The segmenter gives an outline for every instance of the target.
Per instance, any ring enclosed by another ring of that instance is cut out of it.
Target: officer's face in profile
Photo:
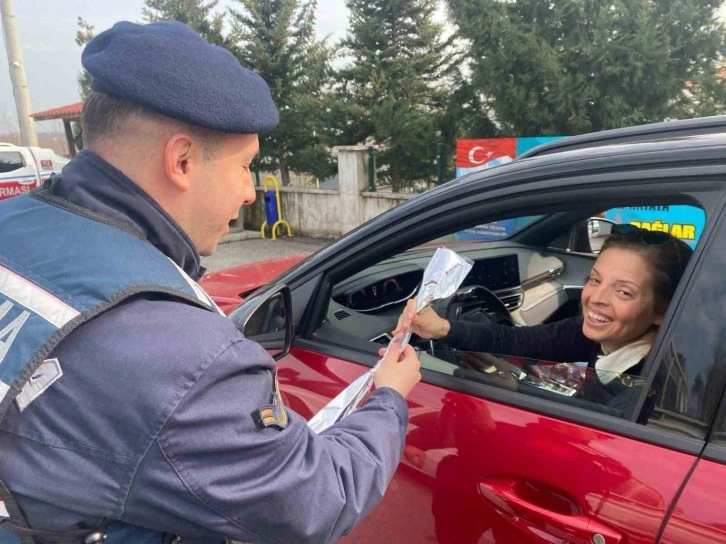
[[[188,232],[201,256],[208,256],[214,252],[221,237],[229,232],[229,222],[238,219],[241,207],[254,202],[256,194],[250,166],[252,161],[259,152],[259,142],[257,134],[237,135],[232,134],[224,136],[218,148],[202,162],[194,181],[195,186],[193,191],[197,210],[194,215],[193,224]]]

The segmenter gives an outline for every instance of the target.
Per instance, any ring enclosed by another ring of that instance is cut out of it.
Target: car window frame
[[[427,237],[415,234],[417,230],[429,232],[437,227],[414,216],[403,221],[387,234],[388,240],[368,239],[369,245],[378,256],[374,257],[364,250],[358,251],[351,247],[338,256],[339,267],[330,265],[319,280],[315,295],[306,308],[304,321],[298,329],[302,335],[294,343],[299,347],[366,365],[374,365],[377,356],[338,346],[329,346],[315,339],[314,330],[324,314],[333,284],[357,266],[359,271],[374,259],[378,261],[395,253],[390,247],[413,246],[422,243]],[[422,373],[426,382],[449,389],[464,392],[483,398],[514,405],[536,412],[548,414],[582,424],[622,434],[678,450],[699,453],[703,447],[703,441],[674,435],[628,421],[542,400],[430,372],[425,369]],[[707,173],[701,174],[698,167],[687,168],[688,176],[671,169],[649,171],[645,182],[643,172],[620,172],[609,177],[616,183],[599,185],[601,193],[614,195],[606,202],[598,198],[599,206],[622,203],[634,196],[652,202],[658,201],[658,196],[680,196],[679,201],[700,205],[706,214],[707,222],[701,240],[707,240],[712,230],[711,218],[716,208],[714,202],[721,202],[726,194],[726,185]],[[563,201],[563,191],[573,197],[592,198],[592,186],[587,182],[593,175],[586,173],[579,176],[568,176],[552,186],[551,182],[544,185],[528,180],[526,185],[533,188],[525,198],[513,184],[506,190],[493,190],[488,195],[470,194],[465,200],[469,210],[475,209],[481,214],[480,206],[486,206],[488,216],[493,218],[506,215],[541,213],[542,197],[545,192],[553,203]],[[437,207],[434,217],[440,219],[452,210],[452,200]],[[411,242],[398,244],[390,243],[396,232]],[[365,263],[355,263],[356,258],[360,259],[362,254],[366,254]],[[379,229],[379,235],[388,229]],[[684,185],[684,178],[691,179]],[[457,201],[460,208],[463,199]],[[331,271],[340,272],[331,276]]]
[[[703,451],[702,457],[707,460],[716,462],[726,464],[726,439],[719,443],[715,442],[715,436],[717,432],[722,435],[726,435],[726,377],[725,377],[718,403],[713,416],[707,437],[707,442]],[[711,238],[712,242],[709,246],[703,249],[704,253],[708,252],[712,245],[718,243],[720,234],[722,241],[726,235],[726,211],[721,214],[717,224],[714,228],[715,232]],[[726,373],[726,356],[721,363],[721,370],[722,374]],[[726,331],[722,337],[725,344],[726,342]],[[724,346],[724,353],[726,353],[726,346]]]
[[[686,273],[679,284],[666,314],[664,321],[665,326],[661,326],[654,344],[655,349],[651,350],[644,364],[643,373],[647,377],[646,388],[651,389],[657,373],[658,367],[667,356],[673,339],[678,334],[679,322],[689,319],[687,312],[689,303],[694,297],[695,292],[704,289],[698,279],[704,275],[704,269],[716,267],[722,269],[722,264],[712,263],[718,253],[711,250],[726,234],[726,194],[722,194],[717,203],[711,221],[706,211],[706,223],[704,231],[695,248]],[[718,407],[715,406],[710,418],[704,423],[705,431],[704,442],[708,437],[715,421]],[[635,411],[634,418],[639,416],[648,395],[644,392]],[[726,386],[726,359],[721,364],[721,371],[720,375],[724,375],[723,382],[719,388],[723,391]],[[721,261],[726,261],[726,253],[721,256]]]

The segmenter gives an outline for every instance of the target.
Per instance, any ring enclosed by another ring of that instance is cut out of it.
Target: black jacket
[[[442,341],[460,350],[467,351],[482,351],[495,354],[511,355],[557,362],[587,362],[592,366],[601,350],[599,344],[585,337],[582,331],[583,318],[578,316],[547,324],[522,327],[515,327],[493,324],[486,324],[462,321],[451,321],[449,334]]]
[[[450,332],[442,341],[462,351],[478,351],[501,355],[510,355],[546,361],[567,363],[578,362],[587,362],[590,368],[594,368],[597,358],[602,352],[599,344],[587,338],[582,332],[583,316],[577,316],[555,322],[541,325],[520,327],[462,321],[450,321]],[[616,378],[607,384],[602,383],[594,371],[591,379],[586,381],[578,396],[586,400],[620,410],[624,417],[628,417],[636,405],[642,388],[629,377],[639,375],[643,367],[644,359],[628,370],[628,375],[620,379]],[[656,380],[638,420],[643,422],[653,410],[653,393],[660,380]]]

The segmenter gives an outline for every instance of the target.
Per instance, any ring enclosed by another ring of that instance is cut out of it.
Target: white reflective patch
[[[4,501],[0,500],[0,517],[6,518],[10,517],[7,509],[5,505]]]
[[[0,365],[6,356],[18,334],[27,320],[30,316],[30,311],[24,310],[18,315],[11,322],[6,324],[0,331]],[[5,300],[0,306],[0,321],[15,307],[9,300]]]
[[[42,394],[58,379],[63,375],[61,367],[57,358],[45,360],[31,376],[16,397],[15,400],[18,407],[21,412],[32,402]]]
[[[10,388],[10,386],[1,381],[0,382],[0,402],[4,399],[6,395]]]
[[[224,313],[205,291],[180,267],[176,264],[173,260],[169,259],[192,289],[199,300],[219,313],[219,314],[224,315]]]
[[[79,315],[78,311],[32,282],[20,276],[7,268],[0,266],[0,292],[37,314],[56,327],[60,328],[71,320]]]

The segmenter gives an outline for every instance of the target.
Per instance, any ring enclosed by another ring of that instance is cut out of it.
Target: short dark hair
[[[648,264],[652,273],[655,296],[655,310],[660,316],[665,313],[683,274],[693,251],[690,246],[681,240],[669,234],[658,232],[658,243],[649,243],[647,237],[637,235],[643,229],[635,229],[632,233],[623,235],[613,234],[606,239],[600,251],[602,253],[610,248],[617,248],[631,251],[641,256]]]
[[[198,141],[202,148],[203,156],[205,161],[210,161],[214,159],[225,135],[164,116],[141,106],[133,104],[114,95],[100,92],[94,92],[84,101],[82,113],[82,131],[85,148],[93,149],[103,138],[121,135],[129,130],[129,124],[137,120],[141,121],[145,120],[154,121],[165,124],[174,129],[187,132]]]

